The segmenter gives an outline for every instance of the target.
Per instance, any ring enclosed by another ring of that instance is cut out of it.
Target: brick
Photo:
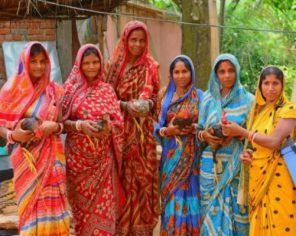
[[[21,41],[25,40],[26,36],[25,38],[24,35],[16,34],[17,35],[12,35],[12,41]]]
[[[45,32],[46,35],[51,36],[56,34],[56,30],[54,29],[46,29]]]
[[[42,31],[40,29],[36,28],[29,28],[27,31],[28,35],[36,35],[41,34]]]
[[[0,28],[0,35],[5,35],[10,33],[10,29],[8,28]]]
[[[10,24],[11,26],[10,21],[3,21],[5,22],[0,22],[0,28],[10,28]]]

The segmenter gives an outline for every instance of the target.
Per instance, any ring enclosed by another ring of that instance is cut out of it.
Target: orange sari
[[[56,236],[69,234],[69,215],[65,192],[65,160],[61,141],[59,137],[52,134],[37,141],[24,148],[18,144],[11,155],[13,170],[14,168],[14,181],[18,206],[20,235]],[[12,79],[5,84],[0,93],[0,125],[4,126],[9,129],[13,129],[20,120],[25,117],[37,117],[42,120],[57,121],[59,110],[59,98],[62,94],[62,89],[53,82],[50,82],[50,60],[47,54],[47,67],[46,72],[42,78],[33,86],[30,78],[28,69],[31,47],[39,42],[32,42],[25,47],[21,54],[18,66],[18,72]]]

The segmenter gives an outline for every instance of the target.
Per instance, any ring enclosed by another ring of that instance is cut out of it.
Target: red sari
[[[124,131],[125,140],[123,154],[123,165],[121,179],[127,200],[119,220],[118,231],[119,235],[137,235],[144,236],[153,234],[153,229],[157,223],[160,211],[159,206],[158,177],[158,164],[156,156],[156,143],[153,136],[153,123],[154,109],[145,117],[135,118],[129,115],[127,111],[123,111],[124,121],[125,126]],[[158,65],[148,53],[148,34],[146,25],[138,21],[131,21],[125,27],[123,34],[107,67],[107,72],[106,81],[113,86],[119,99],[123,101],[130,101],[134,99],[152,100],[155,104],[159,86],[159,82]],[[146,32],[146,47],[142,56],[134,63],[130,69],[126,70],[126,66],[128,62],[128,55],[127,42],[129,34],[134,30],[140,28]]]
[[[75,64],[68,79],[64,85],[65,91],[65,96],[62,101],[64,119],[77,120],[91,120],[95,121],[100,119],[107,114],[110,118],[111,135],[104,138],[91,138],[81,132],[68,132],[65,146],[67,166],[67,184],[69,200],[72,208],[76,235],[115,235],[116,229],[116,223],[123,200],[123,196],[119,179],[119,173],[121,166],[121,148],[122,140],[123,122],[116,96],[113,89],[109,84],[102,82],[103,71],[96,81],[89,86],[79,68],[83,54],[88,48],[92,47],[98,50],[94,45],[88,44],[80,48],[77,55]],[[101,64],[103,60],[99,52]]]

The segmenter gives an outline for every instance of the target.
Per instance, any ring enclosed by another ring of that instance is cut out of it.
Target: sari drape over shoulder
[[[250,169],[249,191],[250,211],[250,235],[262,235],[266,236],[281,235],[296,235],[296,187],[293,183],[284,160],[280,154],[280,150],[275,150],[263,147],[253,142],[253,157]],[[296,119],[296,103],[288,102],[283,93],[278,100],[268,105],[266,105],[259,88],[257,88],[255,99],[256,104],[251,113],[254,117],[248,128],[252,131],[262,134],[272,134],[280,119]],[[266,107],[262,109],[263,105]]]
[[[52,134],[38,141],[30,144],[25,149],[20,145],[16,146],[11,155],[12,164],[14,171],[14,180],[18,207],[20,235],[56,236],[69,234],[69,214],[67,206],[65,184],[65,161],[62,144],[58,136]],[[18,70],[15,76],[5,84],[0,93],[0,124],[12,130],[20,120],[25,117],[36,117],[43,120],[57,121],[59,112],[59,99],[63,92],[62,88],[53,82],[50,82],[50,60],[46,51],[47,64],[45,74],[33,86],[29,74],[30,52],[33,44],[41,44],[38,42],[33,42],[25,46],[22,52],[18,64]]]
[[[159,209],[158,178],[158,165],[156,155],[156,143],[153,137],[153,123],[154,107],[146,117],[136,118],[131,116],[127,111],[123,111],[124,123],[125,127],[124,132],[123,165],[121,177],[124,190],[126,194],[127,200],[122,212],[119,222],[118,230],[121,235],[152,235],[153,229],[158,221]],[[125,26],[124,31],[116,48],[107,66],[107,70],[106,82],[110,83],[114,88],[119,100],[124,101],[131,101],[136,99],[151,100],[155,103],[159,87],[158,63],[148,54],[148,33],[145,24],[138,21],[131,21]],[[127,70],[128,58],[128,50],[127,43],[129,34],[136,29],[142,29],[146,34],[146,46],[143,53],[131,67]]]
[[[218,163],[214,165],[212,150],[210,146],[205,149],[202,154],[200,174],[201,201],[202,213],[202,225],[200,235],[248,235],[248,207],[237,205],[237,197],[239,178],[241,163],[239,159],[239,155],[243,148],[242,142],[236,138],[232,138],[229,144],[219,149],[216,156]],[[199,120],[199,128],[206,129],[220,122],[224,110],[227,114],[227,119],[241,125],[245,124],[252,102],[253,96],[244,89],[240,83],[240,68],[237,60],[232,54],[221,54],[216,60],[212,69],[209,82],[208,89],[204,94],[203,100],[201,104]],[[216,74],[215,69],[218,63],[225,60],[230,61],[235,68],[236,74],[236,80],[228,95],[222,98],[220,90],[221,86]]]
[[[175,91],[175,84],[172,75],[168,86],[165,92],[164,96],[160,96],[159,104],[160,108],[159,123],[155,125],[155,135],[159,140],[162,146],[162,152],[160,168],[160,186],[162,213],[161,222],[161,236],[186,235],[196,236],[199,235],[200,223],[200,201],[199,178],[199,161],[197,158],[197,144],[194,134],[182,136],[164,137],[159,136],[159,130],[163,127],[167,127],[170,122],[177,116],[181,116],[182,113],[187,115],[193,118],[193,122],[197,124],[199,109],[199,104],[202,98],[202,91],[195,88],[195,78],[194,67],[190,58],[184,55],[180,55],[175,58],[171,64],[180,59],[187,61],[190,67],[192,81],[185,95],[175,101],[172,101],[173,95]],[[181,141],[177,142],[178,138]]]
[[[103,68],[103,61],[101,54],[95,45],[90,44],[86,44],[79,49],[73,68],[67,80],[64,85],[65,95],[62,100],[63,114],[63,120],[89,120],[96,121],[108,118],[111,131],[111,135],[103,138],[91,138],[81,132],[72,131],[67,134],[65,145],[67,168],[67,187],[69,200],[72,208],[76,235],[86,236],[87,235],[115,235],[116,229],[116,221],[120,213],[124,201],[124,197],[119,179],[119,174],[121,169],[123,133],[123,120],[120,112],[120,108],[113,88],[108,84],[103,82],[103,69],[97,79],[89,85],[80,68],[84,52],[90,48],[94,48],[98,53],[100,57],[101,68]]]

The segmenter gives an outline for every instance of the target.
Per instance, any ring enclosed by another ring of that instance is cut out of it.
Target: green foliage
[[[149,3],[156,7],[161,9],[166,10],[177,12],[179,12],[180,11],[178,7],[173,1],[174,0],[149,0]]]
[[[286,91],[290,97],[292,90],[292,84],[295,77],[296,45],[296,32],[290,32],[296,29],[296,0],[263,0],[260,5],[254,6],[254,1],[250,0],[241,0],[235,8],[230,4],[226,6],[225,19],[225,25],[248,28],[249,30],[244,30],[232,28],[224,28],[223,44],[221,46],[221,52],[231,52],[238,57],[242,68],[241,79],[242,83],[247,87],[249,91],[254,92],[256,87],[258,78],[261,70],[268,65],[276,65],[283,69],[285,73],[287,82],[286,87]],[[285,30],[285,33],[251,30],[249,29],[264,29]]]

